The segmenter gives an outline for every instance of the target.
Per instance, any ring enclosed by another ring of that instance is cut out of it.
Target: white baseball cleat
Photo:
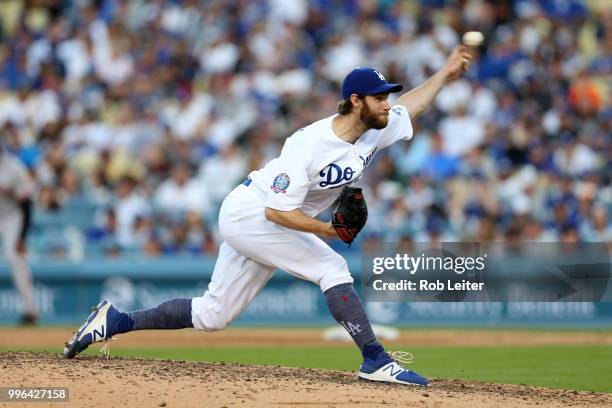
[[[365,358],[361,366],[359,374],[359,378],[363,380],[382,382],[395,383],[410,385],[426,386],[430,383],[426,378],[413,371],[406,369],[389,354],[383,352],[375,359]]]
[[[72,358],[84,350],[90,345],[97,342],[106,342],[111,339],[120,313],[113,305],[104,299],[95,307],[87,319],[81,326],[74,335],[65,345],[63,355],[67,358]],[[104,344],[103,350],[107,356],[108,344]]]

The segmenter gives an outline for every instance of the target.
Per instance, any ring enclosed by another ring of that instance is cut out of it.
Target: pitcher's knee
[[[195,329],[209,332],[214,331],[223,330],[229,324],[230,320],[223,309],[222,306],[206,293],[205,296],[193,298],[192,303],[192,322]]]
[[[348,268],[348,265],[345,259],[340,255],[334,252],[326,257],[325,273],[319,283],[322,292],[324,292],[330,288],[345,283],[353,283],[353,279]]]
[[[194,326],[196,329],[201,330],[208,332],[217,331],[222,330],[226,328],[229,322],[225,319],[221,318],[215,318],[215,316],[209,315],[202,319],[203,323],[201,327],[196,327],[194,323]]]

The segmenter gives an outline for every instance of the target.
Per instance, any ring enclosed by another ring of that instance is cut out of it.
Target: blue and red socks
[[[376,339],[365,311],[359,298],[352,284],[347,283],[339,285],[333,287],[324,292],[324,294],[328,308],[335,320],[343,326],[360,349],[364,358],[376,360],[381,353],[385,353],[383,346]]]

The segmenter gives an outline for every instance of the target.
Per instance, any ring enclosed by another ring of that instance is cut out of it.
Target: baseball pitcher
[[[331,315],[346,328],[364,357],[358,377],[368,380],[406,384],[427,385],[428,379],[403,367],[389,355],[375,337],[363,307],[353,287],[353,280],[343,257],[331,249],[320,237],[335,238],[351,243],[365,223],[368,209],[360,190],[350,186],[362,176],[376,152],[400,140],[408,140],[414,135],[411,122],[427,108],[444,85],[457,78],[468,69],[472,56],[465,47],[459,46],[454,49],[443,68],[417,88],[400,96],[395,106],[389,106],[388,95],[403,90],[403,85],[388,83],[382,73],[372,68],[356,68],[347,75],[342,84],[342,97],[337,114],[311,124],[297,131],[287,139],[279,157],[266,164],[264,168],[253,172],[225,198],[220,210],[219,225],[223,239],[210,284],[203,296],[190,299],[173,299],[151,309],[125,313],[120,312],[107,301],[102,301],[66,345],[64,355],[70,359],[94,342],[106,341],[113,335],[142,329],[175,329],[191,327],[206,331],[221,330],[236,318],[262,289],[278,268],[296,277],[320,285]],[[333,221],[324,222],[314,218],[334,203]]]

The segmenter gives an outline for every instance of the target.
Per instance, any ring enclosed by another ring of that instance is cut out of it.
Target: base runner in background
[[[0,238],[2,242],[3,254],[9,265],[14,283],[20,296],[22,307],[21,323],[27,325],[36,324],[38,316],[34,302],[34,298],[31,274],[26,257],[26,237],[30,225],[32,205],[33,183],[25,167],[19,159],[9,154],[0,143]]]
[[[388,83],[380,71],[370,68],[356,68],[347,75],[342,84],[342,98],[336,115],[318,121],[297,131],[287,139],[280,155],[260,170],[252,172],[247,179],[227,196],[222,205],[219,216],[219,226],[223,240],[210,284],[203,296],[190,299],[173,299],[151,309],[122,313],[105,300],[101,302],[65,346],[64,357],[72,358],[95,342],[107,342],[112,336],[134,330],[195,328],[206,331],[221,330],[236,318],[262,289],[278,268],[298,278],[310,281],[320,286],[331,315],[345,328],[361,351],[364,359],[359,372],[360,379],[415,385],[428,385],[427,378],[405,368],[389,354],[376,339],[362,304],[353,287],[353,281],[344,258],[330,248],[320,237],[339,238],[333,224],[320,221],[314,218],[335,201],[343,187],[357,182],[376,152],[398,141],[411,139],[413,135],[412,121],[427,108],[444,85],[457,78],[469,68],[472,57],[465,46],[457,46],[439,71],[417,88],[400,96],[394,106],[389,106],[388,95],[403,90],[403,85]]]

